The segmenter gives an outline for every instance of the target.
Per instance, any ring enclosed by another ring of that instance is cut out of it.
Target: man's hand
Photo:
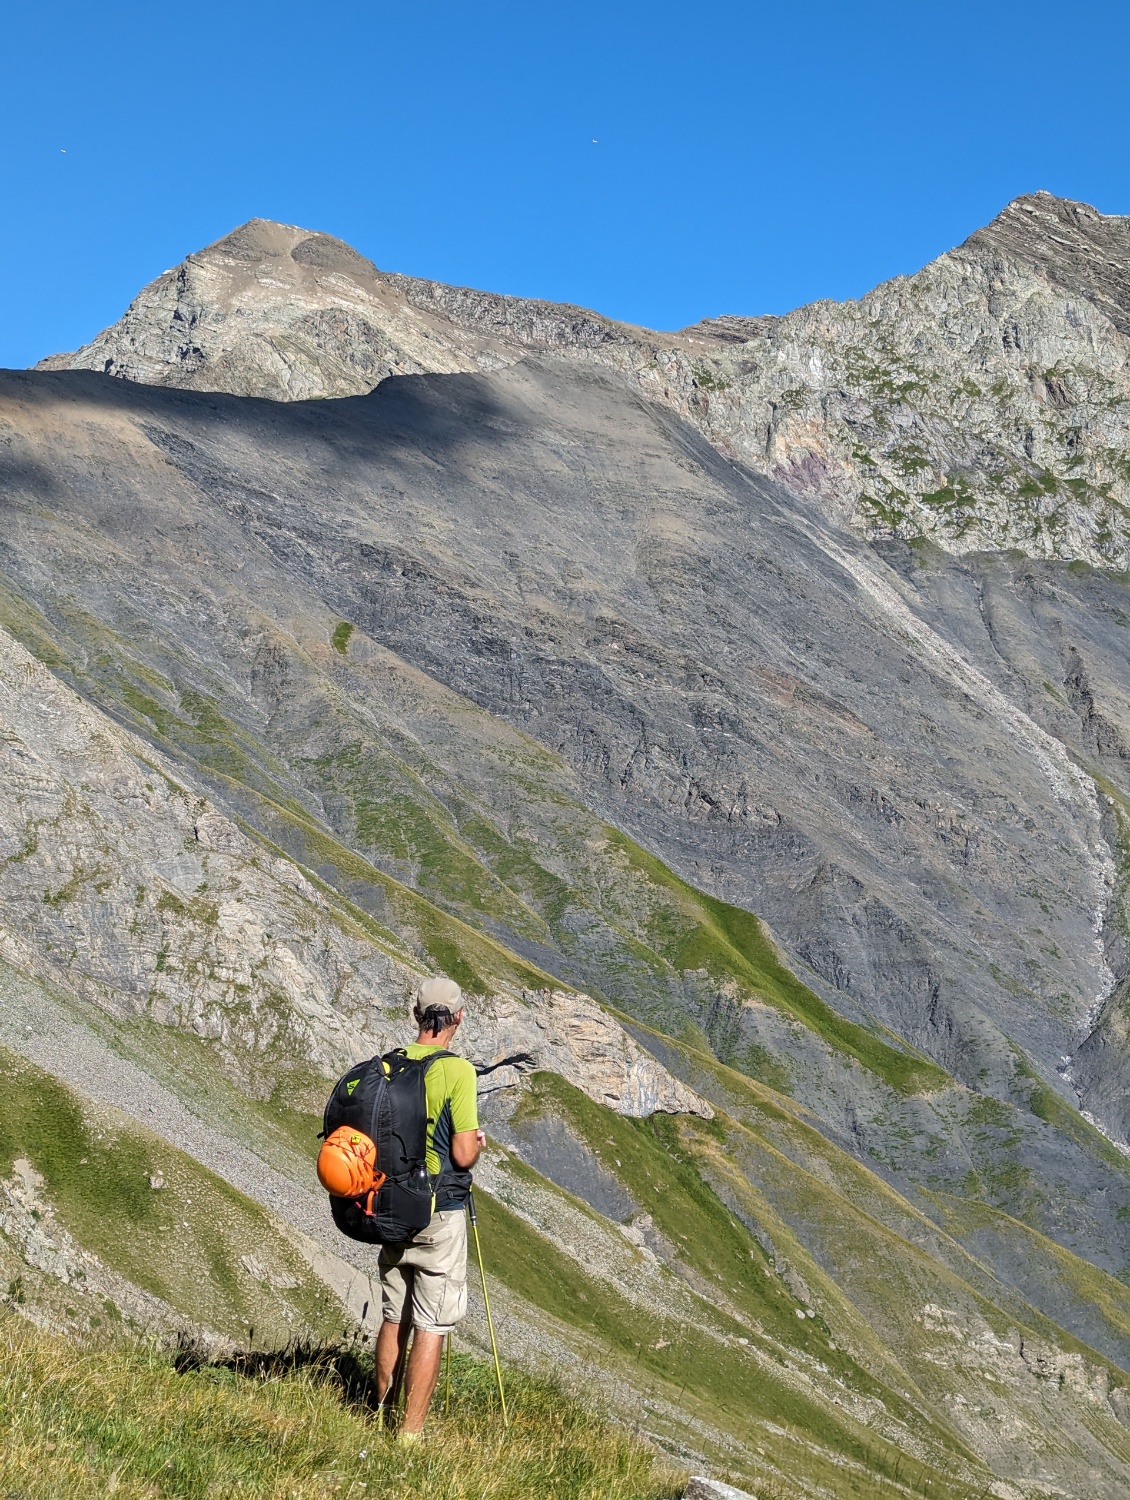
[[[486,1134],[482,1129],[476,1131],[477,1142],[480,1150],[486,1145]]]

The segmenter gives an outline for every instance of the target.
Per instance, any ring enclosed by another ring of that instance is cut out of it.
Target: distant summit
[[[455,288],[383,272],[342,241],[328,235],[255,218],[146,285],[120,320],[74,354],[55,355],[41,362],[40,369],[85,368],[143,383],[287,400],[363,395],[389,375],[458,372],[503,367],[531,350],[597,346],[616,339],[619,326],[581,309]]]
[[[1016,198],[988,225],[917,273],[882,284],[857,302],[818,302],[781,317],[723,317],[671,334],[631,327],[579,308],[459,288],[384,272],[333,236],[254,219],[146,286],[119,321],[75,354],[51,356],[40,369],[88,368],[137,382],[287,400],[360,395],[391,375],[497,370],[531,354],[579,360],[619,371],[646,397],[690,420],[720,451],[816,500],[833,518],[873,537],[927,535],[949,549],[1010,548],[1125,567],[1130,561],[1130,220],[1041,192]]]
[[[1119,331],[1130,336],[1130,216],[1103,215],[1089,205],[1057,198],[1044,190],[1014,199],[988,226],[973,233],[961,250],[982,255],[987,251],[1038,269],[1051,283],[1072,294],[1081,294],[1101,309]]]

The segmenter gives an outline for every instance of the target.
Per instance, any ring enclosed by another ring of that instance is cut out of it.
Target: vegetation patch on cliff
[[[232,1336],[245,1337],[250,1327],[282,1341],[300,1331],[337,1326],[341,1311],[295,1249],[285,1241],[264,1210],[182,1152],[113,1111],[89,1107],[60,1082],[29,1063],[0,1048],[0,1178],[8,1177],[18,1161],[26,1161],[43,1180],[43,1207],[32,1210],[38,1218],[48,1209],[65,1232],[113,1271],[193,1321]]]
[[[839,1015],[783,964],[757,916],[694,888],[623,834],[611,829],[608,836],[634,870],[670,899],[654,907],[648,931],[653,944],[679,971],[703,968],[717,981],[735,980],[740,988],[795,1017],[837,1051],[847,1054],[903,1094],[928,1093],[948,1087],[950,1076],[927,1058],[899,1050],[873,1033]]]

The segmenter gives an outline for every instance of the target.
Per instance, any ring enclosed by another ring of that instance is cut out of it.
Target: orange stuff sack
[[[376,1169],[376,1145],[369,1136],[349,1126],[343,1125],[333,1131],[324,1141],[320,1149],[317,1164],[317,1175],[322,1186],[331,1196],[349,1199],[358,1199],[375,1192],[385,1180],[385,1174]]]

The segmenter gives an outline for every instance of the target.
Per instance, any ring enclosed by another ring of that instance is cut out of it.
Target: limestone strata
[[[93,369],[141,382],[291,400],[362,394],[389,375],[494,369],[536,352],[617,368],[629,375],[646,398],[679,411],[724,452],[817,500],[831,516],[871,536],[928,536],[954,551],[1016,547],[1034,556],[1073,558],[1125,567],[1130,559],[1130,220],[1040,193],[1013,202],[991,224],[917,273],[887,281],[858,301],[813,303],[781,317],[720,317],[670,335],[620,324],[582,309],[474,291],[382,272],[339,240],[255,219],[145,287],[120,320],[74,354],[52,356],[43,367]]]

